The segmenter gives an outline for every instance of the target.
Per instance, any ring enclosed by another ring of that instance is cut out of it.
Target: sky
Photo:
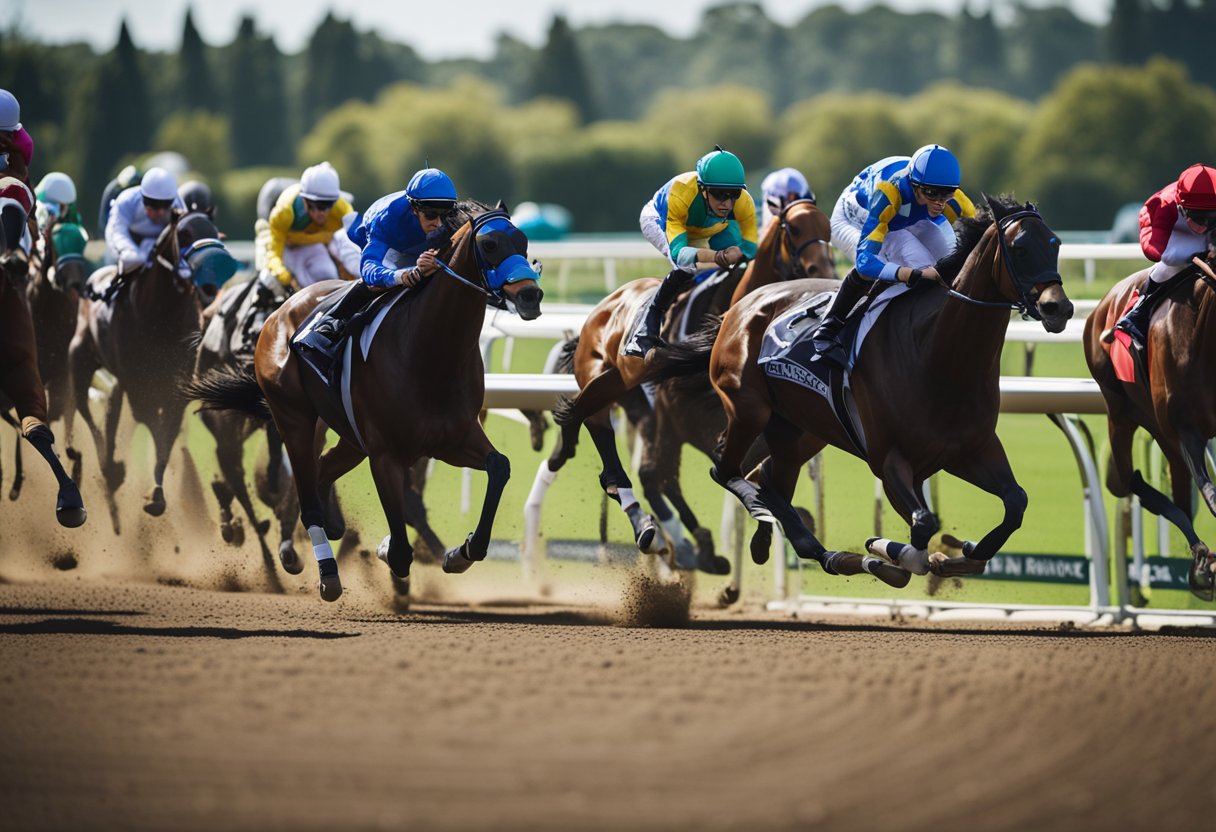
[[[193,5],[195,22],[204,40],[216,46],[231,41],[241,16],[251,11],[261,32],[272,33],[280,50],[297,53],[328,10],[355,23],[357,29],[377,31],[385,39],[409,44],[426,60],[463,57],[484,59],[492,55],[497,34],[504,32],[535,46],[542,43],[554,13],[564,13],[573,26],[613,22],[653,24],[680,38],[693,34],[705,8],[720,4],[721,0],[469,0],[0,0],[0,27],[9,28],[16,23],[25,34],[46,42],[87,41],[100,51],[108,50],[116,40],[121,18],[126,17],[136,45],[154,51],[170,51],[178,48],[185,9]],[[795,22],[815,8],[832,2],[854,11],[874,5],[875,0],[759,0],[769,17],[786,25]],[[1011,6],[1011,0],[884,0],[884,4],[904,12],[930,10],[954,15],[968,3],[973,10],[993,4],[999,14]],[[1094,23],[1106,23],[1112,0],[1022,0],[1032,6],[1069,5],[1081,18]]]

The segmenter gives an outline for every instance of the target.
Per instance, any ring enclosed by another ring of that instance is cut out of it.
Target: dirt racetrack
[[[270,577],[253,556],[233,557],[185,511],[156,520],[131,514],[121,543],[112,538],[101,505],[80,537],[44,525],[33,511],[6,502],[0,512],[0,800],[2,829],[299,830],[422,829],[570,830],[574,829],[1185,830],[1211,828],[1216,710],[1212,706],[1216,642],[1208,632],[1142,633],[852,619],[796,620],[766,612],[754,601],[733,612],[693,606],[691,621],[677,628],[629,625],[681,622],[679,599],[656,594],[637,578],[561,594],[542,605],[510,600],[492,581],[518,567],[488,562],[459,577],[419,569],[418,601],[406,611],[394,603],[381,563],[354,554],[342,566],[348,594],[331,606],[316,599],[314,565],[300,578]]]

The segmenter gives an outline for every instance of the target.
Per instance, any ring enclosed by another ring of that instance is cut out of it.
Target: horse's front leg
[[[922,482],[915,481],[912,467],[904,455],[896,449],[891,449],[882,460],[876,471],[880,477],[889,502],[910,526],[910,543],[903,543],[879,537],[870,537],[866,542],[866,548],[873,554],[887,557],[903,568],[918,575],[925,575],[929,570],[929,555],[927,549],[930,539],[940,528],[940,521],[925,503],[921,488]]]
[[[472,421],[465,444],[452,452],[437,454],[437,458],[454,466],[485,470],[488,475],[488,484],[479,520],[475,529],[460,546],[448,550],[443,556],[443,571],[450,573],[461,573],[468,570],[474,562],[482,560],[487,556],[491,531],[503,490],[510,477],[510,464],[508,458],[494,448],[478,421]]]
[[[1216,490],[1205,465],[1206,438],[1192,427],[1178,430],[1179,447],[1188,477],[1181,476],[1182,470],[1175,459],[1170,464],[1173,489],[1174,505],[1181,506],[1191,504],[1191,483],[1187,480],[1193,480],[1210,512],[1216,515]],[[1212,601],[1216,596],[1216,557],[1194,533],[1193,528],[1188,540],[1193,558],[1188,580],[1192,593],[1203,600]]]
[[[1027,495],[1017,482],[999,439],[994,435],[979,451],[945,468],[948,472],[1002,499],[1005,512],[1000,523],[986,534],[979,542],[963,541],[963,557],[936,559],[931,565],[933,573],[943,577],[965,576],[983,573],[987,563],[1004,545],[1012,534],[1021,526],[1028,503]]]
[[[374,452],[369,455],[370,467],[388,527],[388,536],[377,548],[378,557],[388,565],[394,577],[401,581],[408,580],[414,557],[412,548],[408,540],[405,520],[406,512],[405,508],[409,474],[407,466],[387,452]]]

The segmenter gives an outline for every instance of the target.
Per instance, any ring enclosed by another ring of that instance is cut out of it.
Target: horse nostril
[[[1040,309],[1041,313],[1047,316],[1055,317],[1060,310],[1060,304],[1056,301],[1047,301],[1040,304]]]

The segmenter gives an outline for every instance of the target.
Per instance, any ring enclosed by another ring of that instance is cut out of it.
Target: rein
[[[788,203],[783,209],[779,218],[782,234],[782,246],[777,250],[777,254],[787,249],[792,250],[787,268],[790,276],[800,275],[806,277],[806,272],[801,263],[801,256],[806,249],[815,244],[821,244],[830,248],[830,241],[820,238],[810,239],[799,245],[795,245],[790,225],[787,219],[787,212],[794,206],[803,203],[816,204],[814,200],[808,199],[799,199]],[[787,269],[776,269],[779,273]]]
[[[1033,217],[1041,220],[1041,215],[1035,210],[1019,210],[996,220],[997,235],[1003,260],[1016,287],[1020,287],[1020,282],[1014,272],[1012,258],[1009,253],[1005,232],[1010,225],[1023,219]],[[1019,311],[1025,317],[1033,317],[1029,310],[1033,303],[1028,299],[1029,291],[1024,291],[1018,302],[1000,301],[982,301],[959,292],[945,283],[940,283],[949,296],[975,306],[991,308],[1000,308]]]

